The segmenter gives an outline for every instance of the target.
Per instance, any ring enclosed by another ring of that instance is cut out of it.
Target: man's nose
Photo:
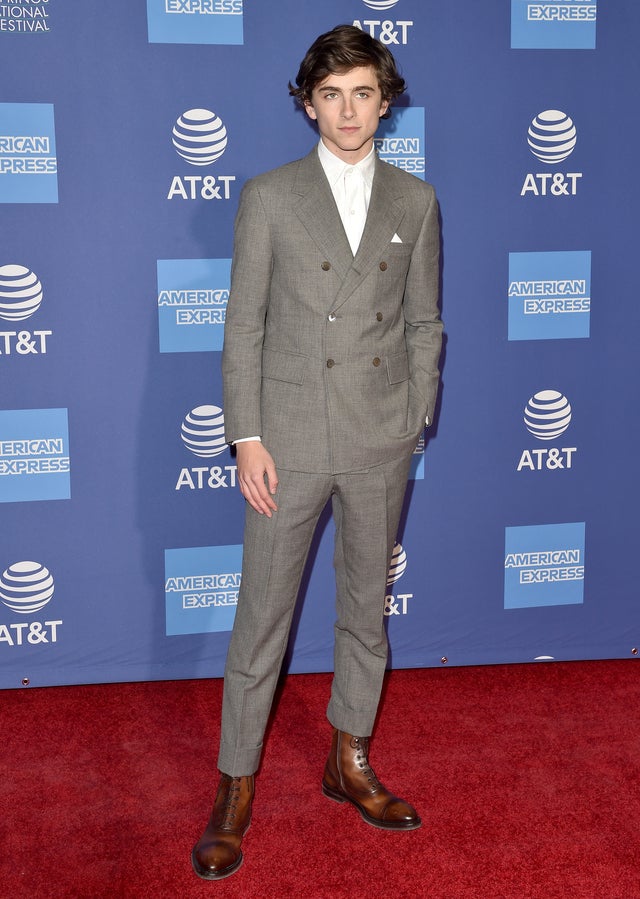
[[[343,108],[342,113],[344,117],[349,119],[353,117],[355,113],[352,100],[350,98],[346,98],[343,102]]]

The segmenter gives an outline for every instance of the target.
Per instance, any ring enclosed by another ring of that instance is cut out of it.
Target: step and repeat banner
[[[410,88],[376,138],[380,157],[434,183],[440,200],[443,244],[442,305],[446,335],[438,416],[418,444],[384,604],[394,668],[634,656],[640,643],[637,580],[639,332],[637,182],[640,5],[630,0],[458,0],[109,0],[0,0],[0,687],[221,676],[240,584],[243,515],[234,455],[224,443],[220,361],[232,254],[233,220],[246,179],[307,153],[318,139],[313,125],[289,97],[287,86],[314,37],[340,23],[354,23],[392,49]],[[327,513],[314,544],[292,635],[289,671],[331,670],[333,638],[332,521]]]

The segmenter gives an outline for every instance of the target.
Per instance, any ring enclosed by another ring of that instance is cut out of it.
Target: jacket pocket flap
[[[308,361],[305,356],[276,351],[265,347],[262,356],[262,377],[302,385],[304,378],[304,374]]]
[[[387,358],[387,365],[389,384],[399,383],[409,379],[409,367],[408,356],[406,352],[396,354],[392,355]]]

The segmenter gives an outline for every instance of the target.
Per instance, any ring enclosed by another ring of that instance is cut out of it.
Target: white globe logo
[[[390,9],[396,5],[400,0],[363,0],[364,4],[369,8],[378,11],[384,11]]]
[[[38,310],[43,298],[43,289],[38,277],[29,269],[21,265],[9,264],[0,266],[0,318],[10,322],[16,322],[25,320]]]
[[[567,430],[571,421],[572,412],[570,404],[566,397],[556,390],[543,390],[531,397],[524,410],[524,422],[528,431],[537,438],[541,440],[551,440],[557,438]]]
[[[528,131],[527,141],[531,152],[540,160],[547,163],[555,163],[563,161],[572,153],[577,141],[576,128],[571,118],[563,112],[558,110],[547,110],[538,114],[532,121]]]
[[[398,580],[405,572],[407,565],[407,556],[405,551],[401,545],[396,543],[393,550],[387,579],[387,586],[390,586]]]
[[[31,561],[21,561],[13,564],[3,572],[0,578],[0,599],[11,611],[23,614],[28,614],[41,610],[50,600],[54,591],[54,584],[53,579],[48,569],[39,563]]]
[[[215,161],[224,153],[228,142],[226,129],[220,118],[212,111],[204,109],[191,109],[182,114],[177,120],[173,130],[172,142],[179,155],[187,162],[193,165],[200,166],[209,165]]]
[[[181,437],[186,447],[195,455],[202,458],[208,458],[221,454],[227,447],[224,434],[224,416],[221,408],[213,405],[202,405],[189,412],[183,421],[181,428]]]

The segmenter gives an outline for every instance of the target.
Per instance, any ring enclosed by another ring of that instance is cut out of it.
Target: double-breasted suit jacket
[[[433,415],[439,376],[438,367],[442,327],[438,310],[439,264],[439,230],[436,198],[432,186],[377,158],[365,229],[355,258],[352,253],[330,187],[315,148],[307,157],[250,180],[243,188],[236,223],[231,289],[227,312],[223,358],[225,431],[227,442],[259,434],[279,469],[334,474],[365,469],[412,452],[427,418]]]

